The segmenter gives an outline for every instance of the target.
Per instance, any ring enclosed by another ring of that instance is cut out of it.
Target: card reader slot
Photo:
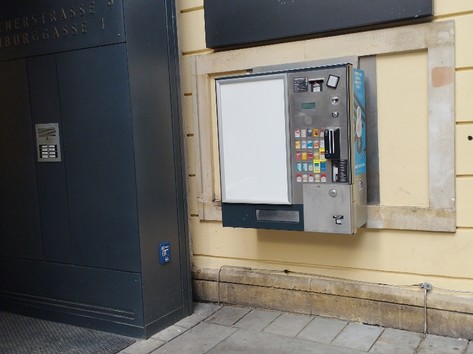
[[[330,128],[331,129],[325,129],[324,133],[325,153],[325,157],[328,159],[336,159],[340,158],[340,131],[339,127],[334,129]]]

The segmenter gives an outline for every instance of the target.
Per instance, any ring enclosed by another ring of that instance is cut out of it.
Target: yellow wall
[[[177,0],[181,58],[182,102],[187,155],[189,219],[194,266],[218,269],[221,265],[236,265],[270,269],[285,269],[352,279],[393,284],[409,284],[429,281],[435,286],[455,290],[473,290],[473,141],[467,139],[473,135],[473,44],[470,37],[473,32],[473,2],[469,0],[435,0],[435,21],[454,20],[456,29],[456,183],[457,233],[444,233],[362,229],[356,236],[351,237],[295,232],[269,231],[223,228],[219,222],[199,221],[196,187],[195,140],[197,133],[194,126],[192,71],[190,58],[195,55],[205,55],[213,52],[205,47],[203,0]],[[380,194],[382,205],[428,206],[428,97],[427,54],[424,50],[405,54],[382,55],[377,57],[380,169]],[[417,151],[414,159],[411,151]]]

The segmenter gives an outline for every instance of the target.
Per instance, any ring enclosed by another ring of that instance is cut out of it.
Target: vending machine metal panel
[[[296,230],[312,232],[352,234],[366,222],[366,126],[364,88],[364,72],[347,63],[330,66],[277,72],[253,74],[217,79],[216,87],[217,91],[219,136],[222,189],[222,217],[224,226]],[[229,183],[229,171],[237,171],[238,178]],[[253,188],[254,182],[258,180],[258,188]],[[287,199],[281,197],[287,189]],[[230,189],[233,197],[228,198]]]

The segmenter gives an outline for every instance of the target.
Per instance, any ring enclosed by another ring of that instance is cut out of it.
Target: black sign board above
[[[424,22],[433,16],[433,9],[432,0],[235,0],[231,1],[221,0],[204,0],[206,36],[207,47],[212,48],[242,47],[262,43],[274,42],[309,36],[313,37],[344,32],[351,32],[416,22]]]

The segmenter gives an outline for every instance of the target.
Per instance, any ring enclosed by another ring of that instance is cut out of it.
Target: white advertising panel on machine
[[[277,74],[264,77],[242,77],[225,80],[217,81],[220,163],[222,183],[222,201],[226,203],[254,203],[277,204],[290,204],[291,200],[290,185],[290,172],[288,168],[288,129],[286,95],[287,97],[286,79],[284,75]]]

